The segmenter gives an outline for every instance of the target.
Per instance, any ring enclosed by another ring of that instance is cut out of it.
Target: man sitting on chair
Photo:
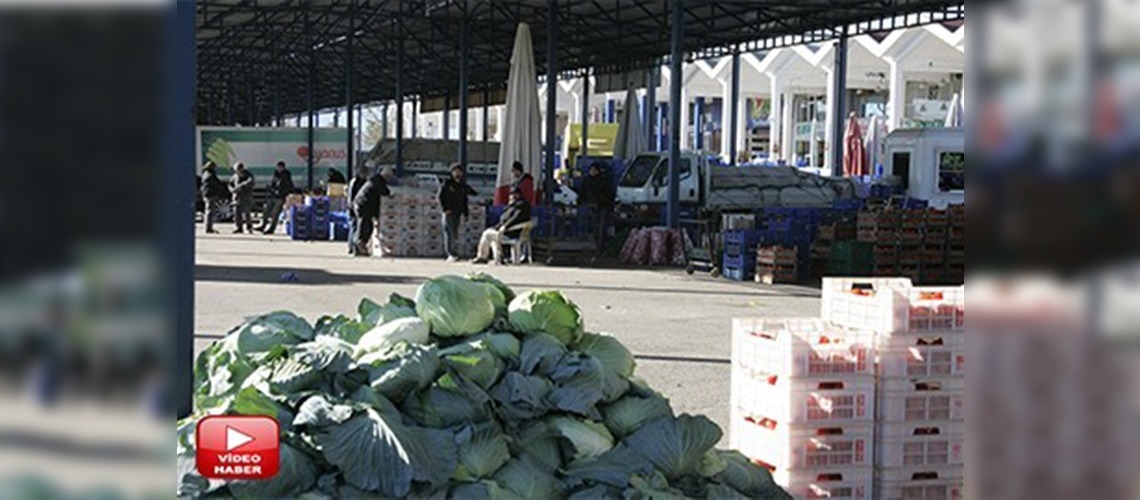
[[[477,256],[472,262],[478,264],[484,264],[493,256],[494,262],[501,263],[502,243],[504,239],[511,239],[520,237],[521,230],[512,228],[530,221],[531,217],[531,208],[528,202],[524,198],[520,189],[515,188],[510,191],[509,202],[502,214],[499,223],[483,232],[479,243]]]

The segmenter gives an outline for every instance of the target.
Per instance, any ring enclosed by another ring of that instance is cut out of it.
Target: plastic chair
[[[518,265],[524,261],[533,264],[533,257],[531,232],[537,224],[535,218],[529,221],[504,229],[504,232],[519,231],[518,238],[503,238],[502,243],[503,247],[509,247],[511,252],[511,262]]]

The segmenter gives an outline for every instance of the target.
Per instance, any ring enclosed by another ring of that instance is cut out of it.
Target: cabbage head
[[[473,281],[462,277],[447,275],[427,281],[418,288],[415,300],[417,315],[429,325],[432,334],[442,337],[459,337],[471,335],[481,332],[491,325],[495,318],[496,304],[504,302],[501,291],[492,284]]]
[[[379,325],[362,335],[357,343],[357,349],[360,354],[389,348],[403,341],[413,344],[427,344],[429,340],[429,328],[426,322],[417,317],[396,319]]]
[[[509,305],[509,323],[525,334],[546,333],[556,338],[564,345],[571,345],[578,341],[585,330],[579,308],[558,291],[542,291],[532,290],[516,297]]]

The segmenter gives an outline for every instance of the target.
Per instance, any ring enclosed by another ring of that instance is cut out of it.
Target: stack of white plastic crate
[[[877,402],[875,442],[875,498],[884,500],[917,499],[963,499],[964,387],[964,318],[964,287],[913,287],[908,279],[833,278],[823,280],[823,318],[842,325],[875,332],[877,354]]]
[[[874,426],[874,357],[872,336],[817,319],[735,319],[733,331],[730,439],[732,447],[772,471],[774,479],[796,498],[870,499],[872,494]]]
[[[444,253],[442,230],[442,216],[436,194],[425,191],[394,191],[392,195],[381,198],[381,212],[378,230],[381,245],[377,255],[407,257],[442,257]],[[485,210],[483,206],[474,202],[469,205],[469,215],[465,220],[460,230],[458,249],[463,256],[473,256],[477,242],[486,224]]]

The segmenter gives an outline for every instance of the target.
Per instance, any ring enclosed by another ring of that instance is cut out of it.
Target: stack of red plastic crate
[[[796,498],[835,498],[872,499],[875,396],[873,336],[817,319],[734,319],[730,436],[732,446],[756,462],[770,468],[776,481]]]
[[[929,499],[958,499],[963,497],[964,380],[964,287],[914,287],[908,279],[835,278],[823,280],[823,318],[843,326],[874,332],[878,357],[876,381],[878,391],[875,424],[875,498],[887,500],[916,498]]]

